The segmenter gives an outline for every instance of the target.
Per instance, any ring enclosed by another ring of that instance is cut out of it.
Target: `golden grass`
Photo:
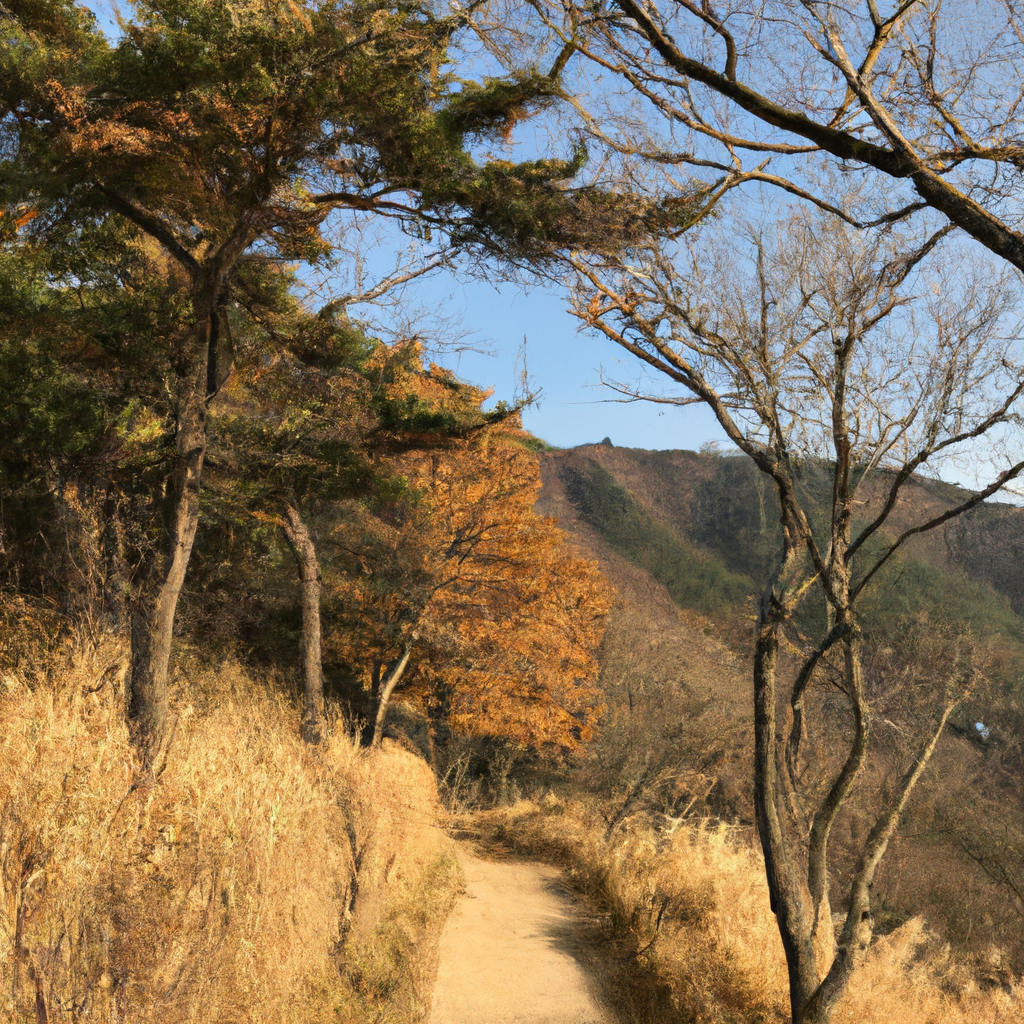
[[[454,899],[459,882],[450,842],[434,825],[438,797],[426,764],[396,747],[369,755],[339,729],[315,752],[299,742],[297,710],[286,699],[233,664],[194,673],[179,688],[178,725],[165,770],[157,781],[137,782],[123,719],[123,652],[111,641],[73,646],[51,671],[0,677],[0,1016],[13,1021],[188,1022],[411,1021],[421,1018],[431,979],[431,940]]]
[[[626,947],[618,962],[628,968],[610,990],[623,1021],[650,1024],[686,1021],[696,1024],[764,1024],[789,1021],[785,960],[768,897],[761,859],[749,833],[725,826],[689,825],[668,833],[635,819],[629,831],[610,844],[603,842],[604,823],[595,806],[582,801],[563,802],[550,796],[539,804],[523,801],[513,807],[476,815],[472,827],[520,851],[561,864],[581,891],[607,911],[612,938]],[[833,1021],[863,1024],[1003,1024],[1024,1021],[1024,988],[1003,977],[1003,987],[986,987],[915,919],[876,942],[865,965],[836,1009]]]

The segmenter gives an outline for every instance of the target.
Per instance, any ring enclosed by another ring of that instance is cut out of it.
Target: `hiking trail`
[[[467,888],[445,926],[441,939],[438,972],[429,1024],[616,1024],[611,1014],[600,1005],[583,965],[597,958],[588,955],[588,924],[568,895],[559,869],[537,862],[484,860],[462,849],[459,853]]]

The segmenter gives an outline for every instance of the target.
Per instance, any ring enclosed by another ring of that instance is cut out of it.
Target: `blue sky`
[[[524,412],[525,428],[559,448],[601,441],[607,435],[618,447],[698,449],[705,441],[725,438],[710,412],[700,407],[680,408],[642,402],[621,403],[618,394],[601,383],[602,377],[633,383],[641,372],[640,365],[602,337],[577,332],[577,321],[566,312],[567,300],[554,286],[526,290],[511,284],[494,285],[456,272],[409,284],[403,297],[406,308],[422,307],[429,323],[430,311],[437,310],[459,322],[449,336],[461,336],[455,348],[440,347],[433,359],[472,383],[494,388],[494,400],[513,401],[519,394],[524,351],[531,391],[541,391],[538,403]],[[360,307],[353,307],[353,315],[360,315]]]

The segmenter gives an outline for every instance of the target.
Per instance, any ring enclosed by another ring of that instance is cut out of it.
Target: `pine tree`
[[[0,192],[7,252],[42,246],[74,263],[83,238],[123,237],[146,254],[145,285],[121,275],[139,334],[121,330],[117,362],[131,357],[140,390],[121,395],[120,417],[142,407],[161,458],[146,471],[148,494],[128,592],[132,646],[130,722],[144,765],[158,761],[167,733],[169,661],[176,611],[198,527],[209,408],[232,372],[237,321],[244,316],[244,279],[266,278],[284,262],[324,260],[332,250],[323,226],[338,211],[399,218],[417,230],[448,230],[454,243],[516,260],[534,259],[586,232],[641,231],[648,208],[616,193],[571,184],[586,159],[581,150],[568,159],[478,163],[467,144],[501,136],[510,121],[558,98],[557,80],[534,69],[474,86],[442,72],[453,36],[465,26],[461,16],[440,16],[424,4],[329,3],[314,6],[283,0],[142,0],[115,43],[107,42],[86,12],[63,0],[12,3],[1,11],[7,41],[0,73]],[[94,245],[88,259],[113,266],[106,276],[116,279],[118,246]]]

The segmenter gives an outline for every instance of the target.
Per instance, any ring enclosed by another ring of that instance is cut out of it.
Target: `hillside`
[[[0,1020],[13,1023],[61,1020],[174,1024],[272,1024],[381,1021],[409,1024],[421,1020],[430,997],[440,928],[462,884],[453,844],[434,824],[440,811],[434,777],[422,759],[390,742],[371,752],[340,727],[313,752],[300,739],[297,703],[278,679],[229,659],[213,666],[184,654],[175,685],[175,741],[158,775],[140,778],[123,714],[127,653],[118,638],[69,637],[40,664],[4,665],[0,682],[0,964],[6,994]]]
[[[609,726],[584,770],[592,783],[626,805],[625,814],[697,814],[702,810],[745,825],[753,822],[750,783],[752,597],[770,562],[776,543],[775,507],[770,491],[744,459],[680,451],[643,451],[601,444],[548,454],[542,468],[544,488],[538,509],[556,517],[577,543],[596,559],[618,593],[602,652],[603,684],[609,700]],[[985,653],[988,683],[955,713],[893,843],[876,887],[876,929],[883,933],[919,913],[956,947],[984,959],[993,943],[1009,950],[1007,965],[1019,972],[1024,964],[1024,943],[1020,935],[1024,870],[1024,806],[1019,795],[1021,710],[1024,699],[1024,583],[1016,555],[1024,546],[1024,509],[987,503],[960,521],[914,539],[881,581],[866,611],[880,665],[893,638],[885,623],[913,615],[944,631],[965,630]],[[905,741],[882,715],[876,732],[880,755],[834,832],[841,848],[858,842],[873,819],[875,785],[884,785],[886,764]],[[890,521],[893,533],[957,500],[957,489],[939,481],[914,479]],[[881,476],[862,489],[865,518],[878,504],[886,483]],[[817,485],[814,466],[808,466],[801,484],[811,490]],[[844,853],[839,850],[836,884],[842,885]]]

